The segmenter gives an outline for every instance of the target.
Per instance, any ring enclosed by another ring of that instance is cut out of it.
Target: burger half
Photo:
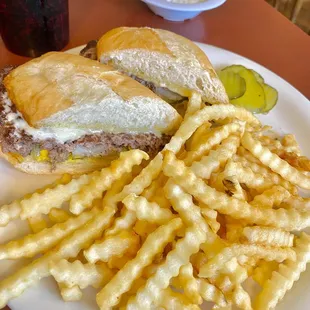
[[[125,27],[121,27],[112,30],[103,35],[98,42],[92,41],[81,51],[81,55],[94,59],[98,59],[102,63],[110,65],[119,71],[128,75],[150,89],[164,100],[172,104],[178,103],[189,97],[192,92],[199,93],[202,97],[203,101],[210,104],[225,103],[229,103],[228,97],[222,84],[208,58],[202,50],[194,43],[186,38],[171,32],[160,29]]]
[[[35,174],[66,173],[85,173],[106,166],[118,156],[119,152],[130,149],[141,149],[153,157],[169,141],[170,137],[178,127],[182,117],[171,106],[139,83],[107,66],[83,57],[59,52],[52,52],[30,61],[16,68],[10,67],[3,69],[0,76],[0,139],[1,155],[17,168],[25,172]]]

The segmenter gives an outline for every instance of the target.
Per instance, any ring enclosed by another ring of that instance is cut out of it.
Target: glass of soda
[[[0,0],[0,28],[2,39],[6,47],[12,52],[19,55],[33,57],[39,56],[49,51],[61,50],[68,43],[69,39],[68,0]]]

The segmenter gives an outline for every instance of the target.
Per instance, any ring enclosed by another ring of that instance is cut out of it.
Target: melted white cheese
[[[90,134],[99,133],[103,131],[99,130],[84,129],[60,128],[44,128],[37,129],[32,127],[27,123],[19,112],[12,112],[12,103],[7,94],[3,94],[2,96],[4,104],[4,111],[6,115],[7,120],[12,123],[17,130],[15,130],[14,134],[17,138],[21,137],[20,132],[23,131],[27,134],[38,140],[54,139],[61,143],[64,143],[68,141],[75,140],[85,135]]]

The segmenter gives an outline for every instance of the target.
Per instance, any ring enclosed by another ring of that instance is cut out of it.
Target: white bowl
[[[195,4],[181,4],[168,2],[167,0],[141,0],[147,4],[147,5],[155,14],[160,16],[167,20],[174,21],[182,21],[193,18],[200,14],[201,12],[215,8],[223,4],[227,0],[205,0],[204,2],[200,2]]]

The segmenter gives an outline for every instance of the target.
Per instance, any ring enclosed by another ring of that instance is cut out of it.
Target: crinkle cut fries
[[[25,257],[33,258],[32,262],[0,282],[0,308],[44,277],[51,276],[57,281],[62,298],[66,301],[81,300],[85,287],[92,286],[98,289],[97,302],[100,309],[148,309],[159,307],[167,309],[199,309],[204,300],[213,303],[213,309],[231,309],[236,305],[239,309],[272,310],[303,272],[310,258],[310,237],[304,232],[294,234],[310,225],[310,199],[298,196],[298,188],[310,191],[309,160],[300,155],[298,145],[292,135],[279,139],[271,138],[257,119],[249,111],[230,105],[214,105],[201,108],[200,96],[194,95],[189,101],[187,113],[179,129],[164,149],[151,161],[143,151],[133,150],[124,153],[108,167],[93,173],[76,177],[64,176],[55,183],[21,199],[0,208],[0,225],[4,226],[18,218],[29,221],[33,233],[0,246],[0,259],[19,259]],[[250,276],[261,286],[261,291],[252,300],[242,284]],[[64,202],[69,202],[69,212],[62,209]],[[41,215],[48,215],[48,221]]]

